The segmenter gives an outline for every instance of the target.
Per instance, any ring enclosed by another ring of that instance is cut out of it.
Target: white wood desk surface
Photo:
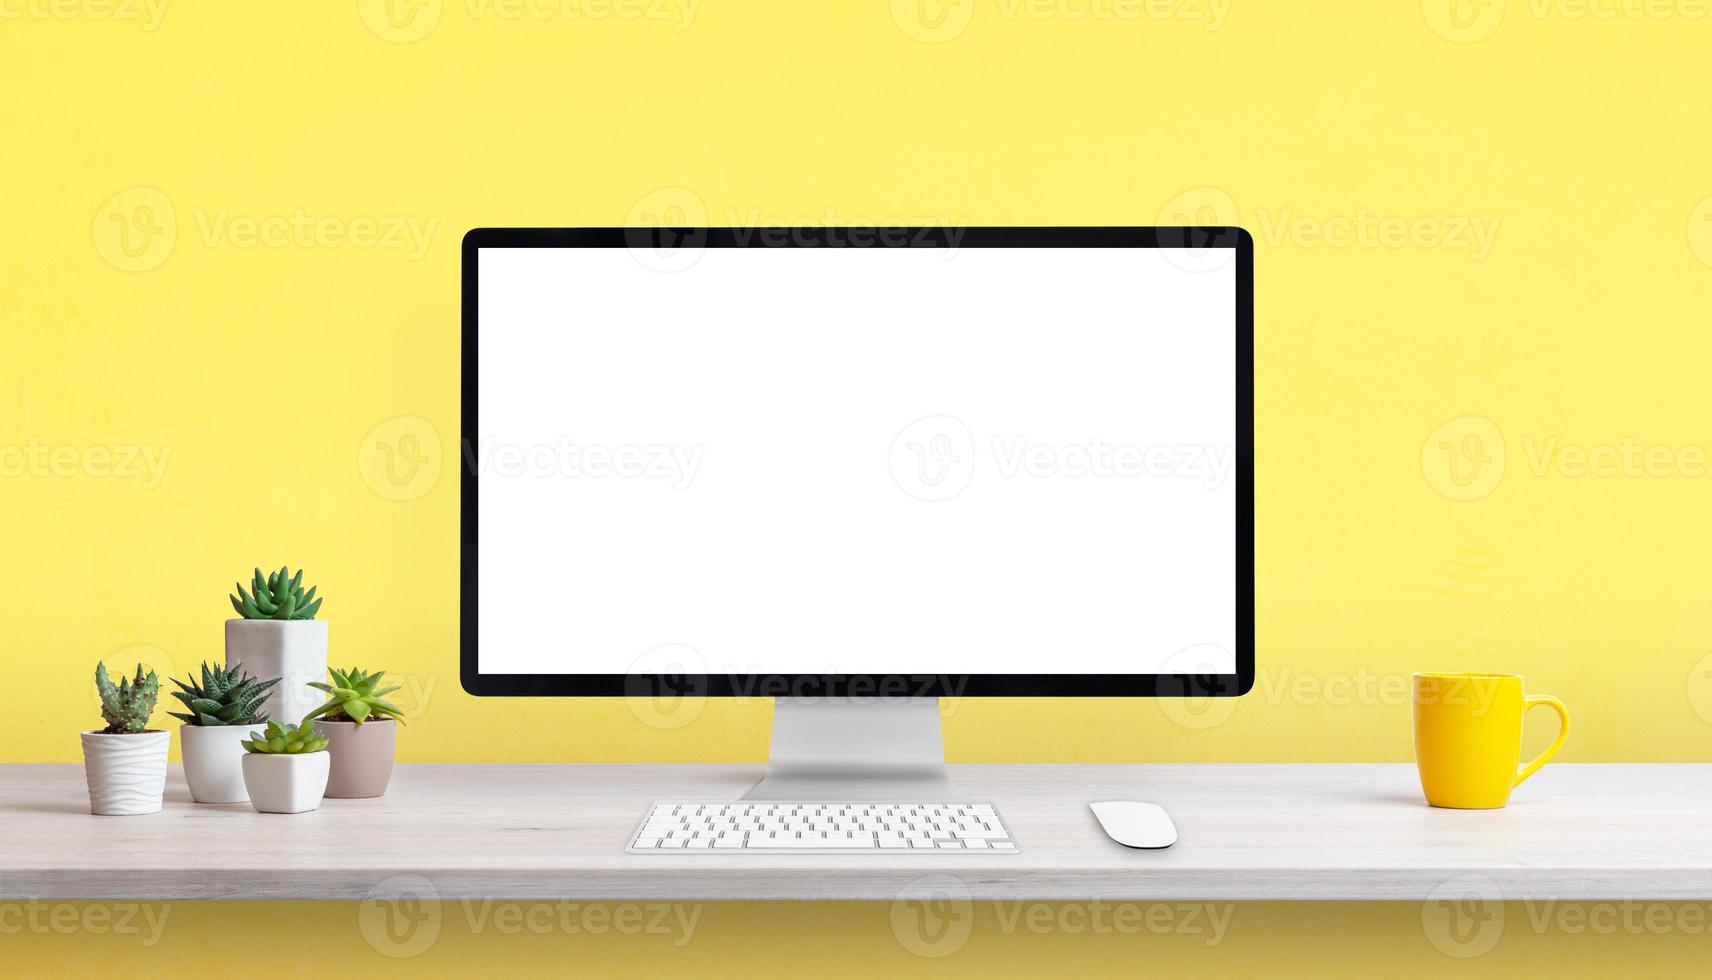
[[[1413,766],[1394,764],[957,765],[953,776],[972,798],[996,803],[1022,848],[1015,854],[626,854],[624,848],[651,800],[734,800],[762,774],[757,765],[591,765],[417,764],[400,766],[386,798],[325,801],[317,812],[293,816],[255,814],[248,806],[195,806],[173,766],[163,813],[138,817],[90,816],[81,765],[0,765],[0,899],[360,899],[388,875],[421,875],[441,898],[548,898],[572,900],[892,900],[928,876],[953,876],[976,898],[1179,900],[1394,900],[1427,898],[1442,884],[1472,881],[1509,899],[1712,899],[1712,764],[1557,764],[1546,767],[1498,811],[1440,811],[1422,803]],[[1138,799],[1164,804],[1179,826],[1180,843],[1162,852],[1124,849],[1103,836],[1086,805],[1103,799]]]

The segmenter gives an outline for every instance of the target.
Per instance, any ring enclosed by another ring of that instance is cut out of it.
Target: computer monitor
[[[464,689],[481,696],[776,697],[771,766],[754,799],[956,798],[943,770],[938,697],[1211,697],[1244,694],[1253,684],[1252,239],[1238,228],[944,228],[476,229],[465,236],[463,256],[461,539],[461,676]]]

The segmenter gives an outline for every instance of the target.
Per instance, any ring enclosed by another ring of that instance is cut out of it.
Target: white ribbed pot
[[[244,779],[252,806],[259,812],[274,813],[298,813],[317,809],[323,797],[328,781],[330,757],[326,750],[295,754],[245,753],[241,763]]]
[[[106,734],[92,731],[81,734],[91,812],[98,815],[138,815],[158,812],[162,809],[170,735],[166,730],[153,730],[132,734]]]
[[[323,620],[299,620],[291,621],[234,619],[225,621],[225,661],[227,665],[241,664],[246,672],[260,679],[280,678],[280,683],[271,690],[262,710],[273,719],[285,724],[295,725],[307,714],[322,703],[324,694],[307,686],[309,682],[326,680],[328,623]]]
[[[241,743],[262,725],[205,726],[184,725],[179,728],[184,776],[193,800],[205,804],[227,804],[248,802],[241,765],[245,751]]]

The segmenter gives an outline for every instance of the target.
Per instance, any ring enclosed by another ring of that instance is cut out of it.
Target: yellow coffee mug
[[[1446,808],[1485,809],[1505,807],[1512,790],[1545,765],[1563,745],[1570,727],[1566,708],[1556,697],[1523,695],[1523,678],[1517,675],[1470,673],[1420,673],[1413,676],[1414,729],[1417,763],[1424,795],[1431,805]],[[1523,719],[1528,709],[1544,704],[1553,708],[1560,718],[1560,730],[1554,742],[1534,760],[1519,766]]]

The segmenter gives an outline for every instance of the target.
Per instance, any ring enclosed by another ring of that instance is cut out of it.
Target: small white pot
[[[225,622],[225,660],[227,665],[240,664],[251,675],[260,679],[280,678],[280,682],[270,692],[262,710],[279,723],[294,725],[324,700],[323,693],[306,685],[313,681],[325,681],[327,674],[327,648],[328,626],[325,620],[297,620],[293,621],[232,619]]]
[[[179,728],[184,775],[193,800],[205,804],[227,804],[248,802],[241,764],[245,751],[241,744],[251,733],[264,727],[259,725],[204,726],[184,725]]]
[[[324,750],[311,753],[285,754],[245,753],[241,763],[244,780],[251,804],[258,812],[279,813],[298,813],[316,809],[323,798],[330,770],[330,755]]]
[[[158,812],[162,809],[170,735],[166,730],[130,734],[81,733],[91,813],[99,815],[138,815]]]

